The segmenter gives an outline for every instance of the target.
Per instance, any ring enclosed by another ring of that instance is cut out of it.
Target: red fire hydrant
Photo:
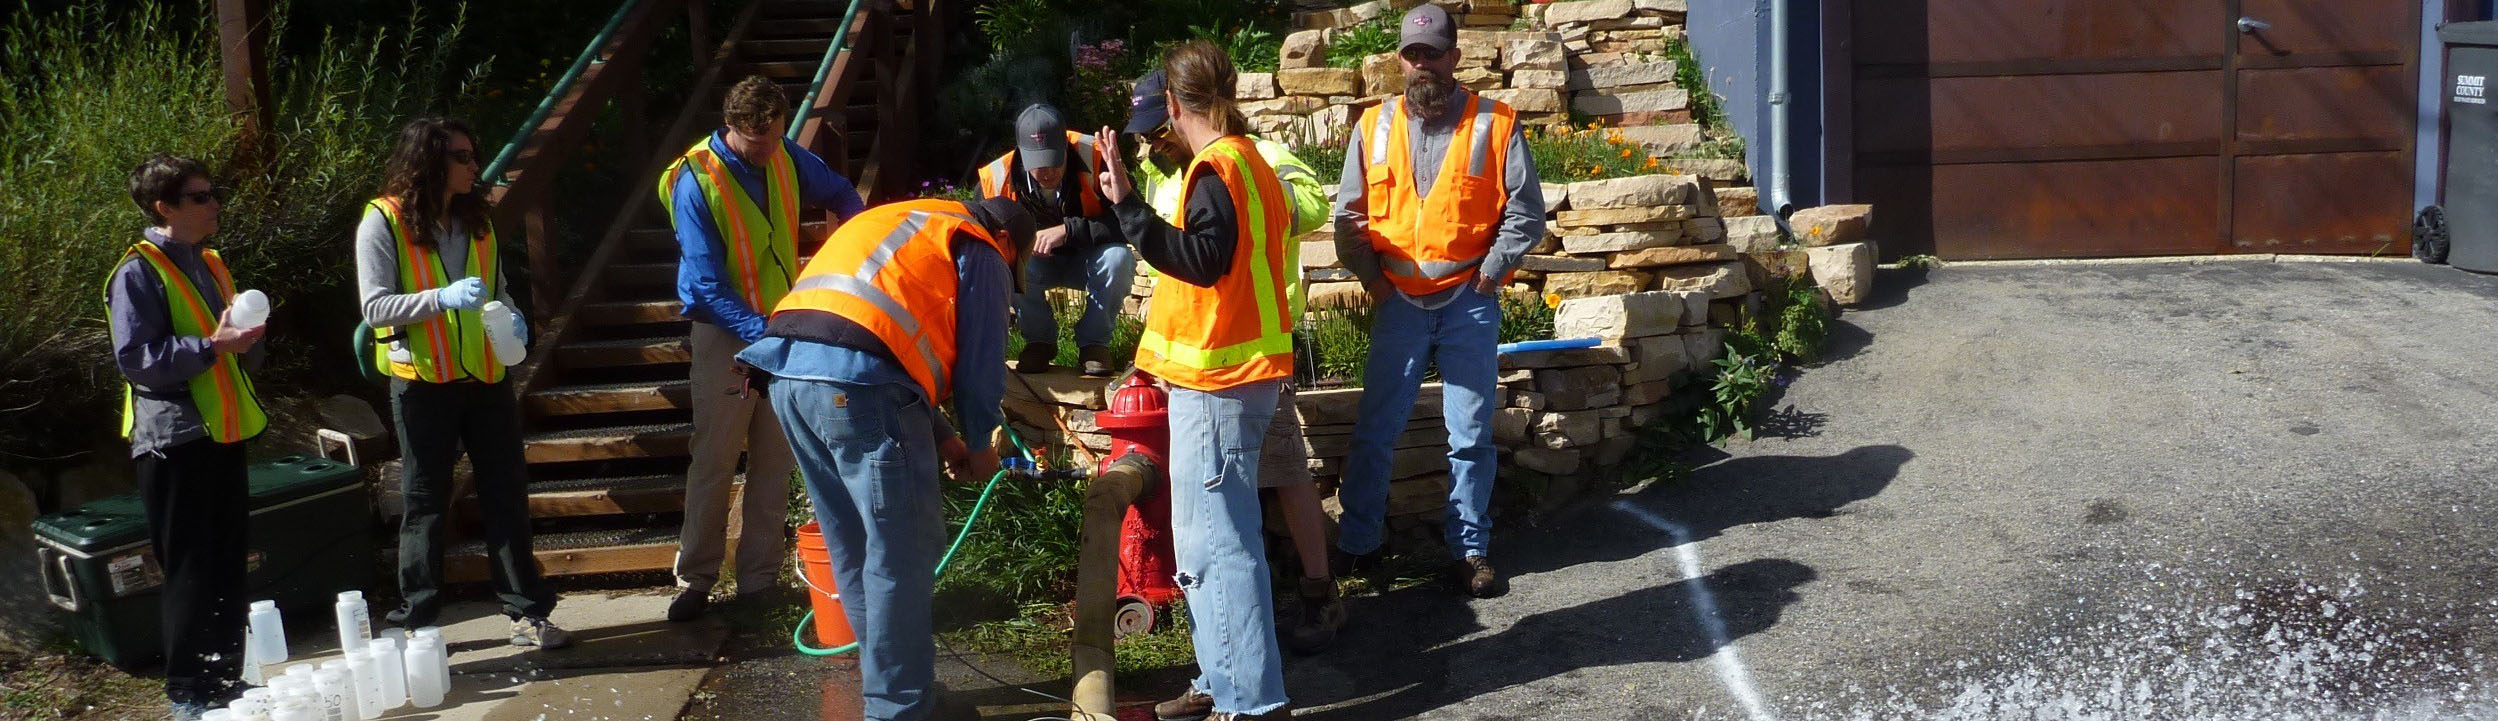
[[[1122,524],[1118,591],[1120,598],[1115,628],[1120,636],[1151,630],[1154,623],[1154,609],[1165,607],[1182,593],[1175,583],[1176,565],[1171,529],[1167,470],[1159,470],[1145,492],[1129,508]],[[1168,469],[1169,428],[1166,392],[1155,385],[1153,376],[1137,370],[1110,398],[1107,409],[1096,415],[1096,424],[1112,437],[1109,453],[1100,459],[1100,472],[1128,454],[1142,454],[1157,469]]]

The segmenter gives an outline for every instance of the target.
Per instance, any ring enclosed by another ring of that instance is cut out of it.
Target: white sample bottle
[[[446,678],[440,673],[441,665],[442,647],[439,640],[420,636],[411,640],[403,654],[404,664],[407,670],[408,691],[411,703],[418,708],[432,708],[442,703],[447,689]]]
[[[227,319],[237,328],[246,330],[263,326],[269,314],[270,306],[267,296],[257,289],[249,289],[237,294],[229,307]]]
[[[429,639],[433,643],[436,652],[433,658],[440,673],[439,677],[443,680],[443,688],[447,694],[450,674],[449,651],[448,642],[442,637],[440,627],[428,626],[417,629],[414,633],[417,638]]]
[[[207,710],[201,714],[198,721],[233,721],[234,714],[231,709],[225,708]]]
[[[334,612],[338,630],[340,648],[343,653],[352,654],[362,651],[372,637],[369,615],[366,604],[360,591],[346,591],[338,593]]]
[[[347,658],[356,701],[354,708],[354,718],[366,721],[379,718],[383,711],[381,690],[380,669],[374,661],[369,648],[364,651],[348,654]]]
[[[270,721],[318,721],[320,715],[316,707],[317,703],[312,695],[306,692],[296,691],[282,695],[275,700],[271,706]]]
[[[527,352],[527,340],[521,337],[519,325],[515,318],[515,311],[499,301],[488,301],[481,307],[481,314],[486,326],[486,334],[497,358],[503,365],[510,366],[519,364],[525,359]]]
[[[395,710],[408,702],[406,668],[400,643],[396,639],[385,637],[375,639],[368,651],[373,657],[381,684],[381,700],[383,711]]]
[[[248,616],[249,644],[256,653],[258,663],[269,665],[286,663],[288,654],[288,647],[281,613],[272,599],[251,602]]]
[[[323,721],[348,721],[355,718],[355,702],[352,677],[349,669],[338,667],[327,667],[314,672],[314,688],[320,699]]]

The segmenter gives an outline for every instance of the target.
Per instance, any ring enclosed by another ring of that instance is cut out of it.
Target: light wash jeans
[[[792,447],[829,549],[832,573],[848,622],[858,638],[864,717],[876,721],[919,721],[933,712],[934,645],[931,608],[935,573],[944,535],[940,494],[941,468],[930,407],[915,388],[891,384],[857,385],[783,378],[770,387],[771,402]]]
[[[1059,330],[1045,291],[1052,288],[1074,288],[1086,291],[1085,309],[1073,333],[1079,347],[1110,345],[1114,318],[1121,311],[1134,283],[1137,260],[1132,248],[1122,243],[1104,243],[1085,249],[1062,249],[1052,256],[1033,255],[1026,261],[1025,291],[1016,297],[1017,329],[1026,342],[1043,342],[1055,346]]]
[[[1209,392],[1173,387],[1169,403],[1172,522],[1178,572],[1176,580],[1186,595],[1200,673],[1192,687],[1213,697],[1215,711],[1247,715],[1266,713],[1287,704],[1263,532],[1263,518],[1256,479],[1263,443],[1284,380],[1278,379]]]
[[[1448,436],[1452,481],[1444,524],[1445,543],[1457,558],[1489,555],[1490,508],[1498,452],[1490,434],[1498,376],[1497,346],[1501,312],[1498,301],[1469,289],[1461,290],[1445,307],[1424,310],[1399,293],[1378,304],[1353,440],[1338,493],[1343,510],[1338,548],[1354,555],[1371,553],[1381,547],[1394,440],[1406,427],[1426,368],[1436,362],[1444,386],[1442,411]]]

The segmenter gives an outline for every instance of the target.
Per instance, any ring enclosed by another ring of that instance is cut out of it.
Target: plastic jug
[[[355,692],[355,717],[365,721],[379,718],[383,710],[380,671],[371,654],[372,648],[365,651],[349,654],[347,659]]]
[[[258,663],[265,665],[281,664],[287,662],[288,648],[281,613],[272,600],[260,600],[251,602],[248,617],[249,645]]]
[[[257,328],[264,325],[269,314],[270,306],[267,296],[257,289],[248,289],[236,295],[228,310],[228,319],[236,328],[243,329]]]
[[[517,365],[525,359],[527,352],[527,340],[521,337],[519,325],[516,321],[514,311],[500,301],[487,301],[480,311],[486,326],[486,332],[494,354],[501,363],[507,366]]]
[[[368,610],[360,591],[345,591],[338,594],[334,609],[338,629],[340,650],[351,655],[363,650],[372,637]]]
[[[348,721],[355,718],[354,682],[349,669],[338,667],[325,667],[313,673],[314,688],[320,699],[323,721]]]
[[[404,659],[399,642],[391,637],[376,638],[367,652],[372,655],[381,684],[380,693],[381,708],[385,711],[396,709],[407,704],[407,682]]]
[[[443,651],[440,641],[420,636],[412,640],[403,654],[404,664],[407,670],[407,683],[411,703],[418,708],[433,708],[441,704],[447,691],[447,677],[441,672]]]

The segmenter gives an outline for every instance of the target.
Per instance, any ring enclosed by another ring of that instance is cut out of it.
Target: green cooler
[[[315,457],[289,456],[253,465],[249,478],[251,503],[245,600],[275,600],[282,609],[329,608],[338,591],[365,589],[374,578],[375,552],[370,506],[355,466]],[[164,578],[151,549],[144,510],[136,494],[97,500],[76,509],[40,518],[34,522],[43,585],[53,604],[71,613],[70,633],[86,650],[125,670],[159,662],[163,650],[158,590]]]

